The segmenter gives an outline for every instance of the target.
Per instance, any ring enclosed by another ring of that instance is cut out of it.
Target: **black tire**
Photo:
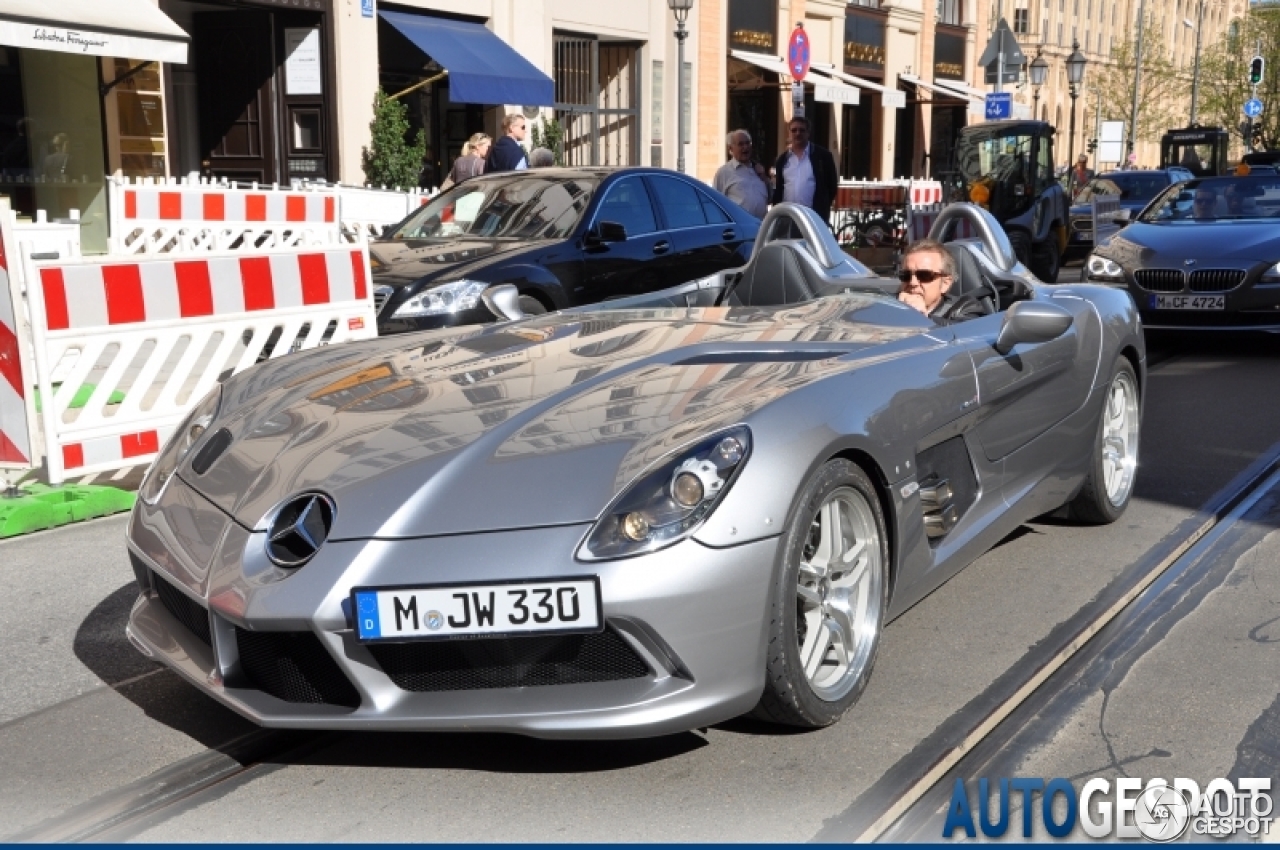
[[[527,316],[542,315],[548,312],[547,307],[536,297],[529,295],[520,295],[518,301],[519,306],[522,312]]]
[[[1031,249],[1031,258],[1032,262],[1029,267],[1035,276],[1045,283],[1056,283],[1061,267],[1061,257],[1056,231],[1050,228],[1045,241],[1033,245]]]
[[[1030,236],[1026,231],[1016,229],[1006,232],[1016,259],[1029,269],[1031,268],[1032,254],[1032,242]]]
[[[1094,525],[1109,524],[1117,520],[1125,511],[1133,493],[1139,444],[1140,404],[1138,383],[1133,367],[1124,356],[1117,359],[1100,414],[1094,450],[1088,473],[1080,491],[1069,504],[1070,517],[1079,522]],[[1118,388],[1126,396],[1118,402],[1124,405],[1124,414],[1127,418],[1124,429],[1129,433],[1117,460],[1110,459],[1108,448],[1116,453],[1115,412]],[[1123,480],[1116,482],[1115,475],[1121,475]],[[1113,477],[1108,479],[1108,466]]]
[[[835,723],[859,699],[871,675],[883,627],[889,594],[889,552],[886,520],[872,481],[857,464],[841,458],[826,463],[805,484],[793,507],[780,544],[780,560],[771,597],[764,691],[752,715],[764,721],[808,728],[824,727]],[[850,562],[838,557],[832,559],[840,569],[827,571],[827,582],[814,578],[813,568],[825,559],[823,528],[833,528],[824,518],[847,507],[854,513],[840,513],[840,551],[856,551],[859,541],[865,554]],[[843,616],[849,625],[840,644],[849,659],[841,671],[840,652],[831,637],[836,619]],[[805,669],[801,651],[808,646],[815,650],[811,655],[812,677]],[[805,643],[815,618],[818,624],[813,643]],[[856,616],[861,605],[868,606],[862,618]],[[846,614],[829,614],[827,605]],[[821,599],[821,605],[806,601],[811,597]],[[810,604],[812,619],[802,612]]]

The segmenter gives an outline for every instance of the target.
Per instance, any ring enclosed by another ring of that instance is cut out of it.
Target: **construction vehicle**
[[[985,122],[961,128],[955,145],[953,170],[943,177],[947,202],[971,201],[985,207],[1002,225],[1018,259],[1043,281],[1055,283],[1061,266],[1061,258],[1067,242],[1070,200],[1062,185],[1055,178],[1053,151],[1054,128],[1046,122],[1033,120],[1004,120]]]
[[[1196,177],[1216,176],[1228,173],[1228,149],[1231,135],[1220,127],[1193,127],[1169,130],[1162,136],[1160,146],[1161,157],[1160,168],[1184,167]]]

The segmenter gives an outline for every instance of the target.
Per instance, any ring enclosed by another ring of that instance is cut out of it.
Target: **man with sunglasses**
[[[767,212],[772,187],[764,166],[754,161],[751,135],[744,129],[736,129],[728,134],[726,141],[731,158],[716,171],[712,186],[750,214],[762,219]]]
[[[773,195],[773,203],[792,202],[810,207],[829,223],[831,207],[836,195],[839,178],[831,151],[810,142],[810,123],[804,116],[794,116],[789,123],[789,148],[778,158],[775,168],[776,182]]]
[[[1192,211],[1192,217],[1196,219],[1211,219],[1216,218],[1217,194],[1211,187],[1201,186],[1196,188],[1194,195]]]
[[[941,243],[930,239],[922,239],[909,246],[903,254],[898,275],[901,284],[898,300],[918,310],[939,324],[948,324],[986,315],[988,311],[974,294],[951,295],[956,271],[954,258]]]

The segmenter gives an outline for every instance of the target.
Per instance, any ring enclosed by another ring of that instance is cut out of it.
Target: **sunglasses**
[[[897,276],[901,283],[909,283],[914,276],[921,284],[928,284],[947,276],[944,272],[937,272],[927,269],[915,270],[903,269],[898,272]]]
[[[1213,204],[1216,200],[1213,198],[1197,198],[1192,202],[1197,205],[1206,205]]]

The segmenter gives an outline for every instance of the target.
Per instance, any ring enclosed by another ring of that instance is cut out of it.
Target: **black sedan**
[[[1147,328],[1235,329],[1280,329],[1280,176],[1209,177],[1171,186],[1154,200],[1135,221],[1103,245],[1098,246],[1085,264],[1088,281],[1128,287]]]
[[[1119,195],[1121,209],[1128,211],[1130,218],[1135,218],[1155,196],[1171,185],[1191,180],[1194,175],[1184,168],[1173,167],[1157,170],[1114,171],[1101,174],[1090,180],[1075,197],[1069,213],[1070,235],[1063,257],[1063,262],[1086,257],[1094,247],[1092,211],[1092,199],[1094,195]]]
[[[681,174],[660,169],[552,168],[478,176],[436,197],[370,246],[380,334],[493,321],[479,295],[491,285],[510,283],[518,287],[523,312],[531,314],[652,292],[747,263],[760,223],[720,193]]]

